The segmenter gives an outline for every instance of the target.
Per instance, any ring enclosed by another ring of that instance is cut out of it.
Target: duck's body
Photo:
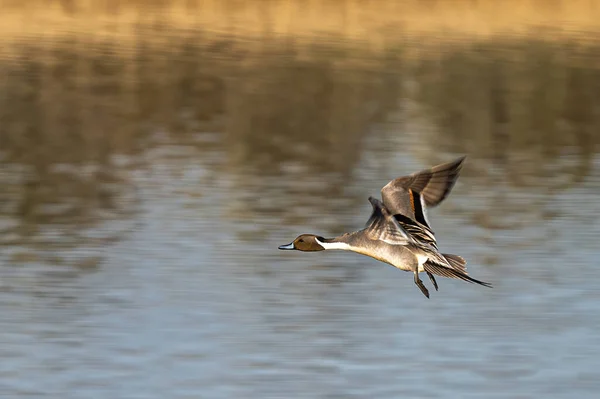
[[[457,278],[486,286],[490,284],[469,277],[465,267],[466,263],[461,256],[438,253],[437,242],[426,216],[426,206],[436,206],[448,195],[454,184],[462,166],[463,158],[411,175],[398,178],[387,184],[382,190],[383,202],[372,197],[368,198],[373,207],[373,212],[365,227],[361,230],[329,239],[309,234],[300,235],[292,243],[278,247],[281,249],[306,251],[337,250],[347,250],[368,256],[391,265],[401,270],[413,272],[415,283],[428,298],[430,294],[418,276],[420,272],[427,272],[436,290],[438,289],[434,274],[446,277]]]
[[[317,243],[321,245],[325,250],[334,249],[346,250],[368,256],[380,261],[391,265],[405,271],[414,271],[418,266],[418,257],[410,247],[402,245],[398,245],[384,241],[370,238],[363,230],[330,239],[326,239],[322,242],[317,239]],[[421,266],[420,272],[424,271]]]

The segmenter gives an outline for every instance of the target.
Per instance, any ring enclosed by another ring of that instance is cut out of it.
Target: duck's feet
[[[438,291],[438,287],[437,283],[433,274],[429,272],[427,272],[427,274],[431,281],[436,291]]]
[[[419,287],[423,294],[428,298],[429,298],[429,293],[427,289],[424,285],[421,279],[420,279],[417,271],[415,271],[414,274],[414,280],[415,284]]]

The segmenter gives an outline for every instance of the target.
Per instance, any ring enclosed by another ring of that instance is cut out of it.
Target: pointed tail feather
[[[452,254],[442,254],[444,257],[453,268],[467,275],[469,274],[466,270],[466,265],[467,263],[465,259],[460,256]]]
[[[475,279],[460,271],[446,267],[427,261],[424,265],[425,271],[444,277],[460,279],[467,282],[474,283],[491,288],[493,286],[489,283],[485,282]]]

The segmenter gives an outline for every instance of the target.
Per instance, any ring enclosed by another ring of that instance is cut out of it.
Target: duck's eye
[[[301,243],[305,241],[302,239],[299,240],[300,244]]]

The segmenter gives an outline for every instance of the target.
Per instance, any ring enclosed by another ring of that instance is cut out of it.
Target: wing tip
[[[427,207],[434,207],[438,205],[448,197],[458,179],[467,155],[463,155],[455,160],[435,166],[428,170],[420,173],[430,173],[429,180],[422,189],[421,194]],[[432,180],[436,180],[435,184]]]

